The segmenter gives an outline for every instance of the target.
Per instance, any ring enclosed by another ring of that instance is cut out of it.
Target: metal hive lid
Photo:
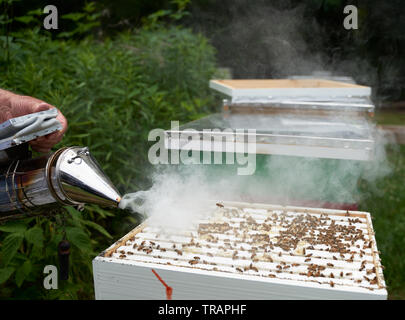
[[[370,101],[371,89],[372,88],[356,84],[339,81],[334,81],[322,79],[305,78],[303,79],[253,79],[221,80],[210,80],[210,86],[211,88],[228,96],[229,99],[224,100],[224,111],[228,110],[240,112],[243,107],[243,112],[256,112],[259,110],[266,112],[276,109],[280,111],[296,110],[303,111],[364,112],[374,113],[374,104]]]

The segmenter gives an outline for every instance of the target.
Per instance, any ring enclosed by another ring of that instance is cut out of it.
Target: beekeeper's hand
[[[0,89],[0,123],[8,120],[12,118],[50,109],[55,107],[41,100],[28,96],[18,95],[8,91]],[[31,147],[36,151],[46,153],[50,151],[53,146],[61,140],[68,127],[67,120],[59,110],[56,118],[62,125],[62,130],[50,134],[36,139],[30,142]]]

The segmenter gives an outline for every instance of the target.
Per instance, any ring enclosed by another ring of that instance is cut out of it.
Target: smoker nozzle
[[[92,156],[87,147],[70,147],[60,149],[51,155],[35,159],[15,160],[6,167],[4,173],[0,175],[0,212],[19,211],[27,211],[40,206],[57,202],[64,205],[77,206],[80,210],[87,203],[96,204],[107,207],[118,207],[122,197],[115,187]]]
[[[49,160],[47,166],[47,177],[48,185],[54,196],[60,202],[69,205],[78,205],[86,203],[91,203],[109,207],[118,207],[121,197],[118,191],[90,153],[87,147],[72,147],[70,148],[62,149],[55,153]]]

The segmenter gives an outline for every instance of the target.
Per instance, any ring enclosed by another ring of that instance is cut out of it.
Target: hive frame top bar
[[[244,151],[249,152],[248,144],[255,143],[255,154],[273,154],[324,158],[339,159],[368,160],[372,159],[374,150],[374,143],[371,124],[363,118],[344,118],[340,121],[336,116],[331,118],[308,115],[245,114],[232,113],[228,114],[214,114],[186,124],[178,128],[165,131],[165,146],[169,149],[187,149],[199,151],[225,152],[224,140],[243,144]],[[225,129],[233,129],[232,133],[227,133]],[[248,132],[252,128],[256,132]],[[188,141],[190,136],[192,140]]]
[[[366,112],[373,113],[375,108],[375,107],[368,97],[357,97],[333,99],[300,97],[291,98],[287,97],[262,97],[234,97],[230,100],[225,98],[223,101],[223,111],[238,112],[246,112],[248,113],[261,111],[262,112],[275,112],[273,110],[289,112],[297,112],[305,110],[305,112],[313,111],[313,114],[317,112],[321,115],[323,111],[330,112]]]
[[[264,209],[271,211],[275,210],[283,212],[302,214],[311,214],[329,216],[342,221],[359,218],[366,224],[367,235],[372,243],[371,254],[379,289],[372,291],[354,286],[350,289],[345,288],[338,285],[333,288],[326,287],[315,282],[310,282],[299,280],[290,280],[282,278],[270,278],[259,276],[229,272],[207,270],[198,268],[188,267],[181,267],[174,265],[168,265],[145,260],[145,261],[137,259],[133,260],[131,255],[129,259],[123,258],[118,258],[119,253],[114,253],[127,246],[131,242],[130,247],[135,236],[142,233],[148,226],[148,221],[137,227],[98,256],[94,261],[106,263],[115,263],[118,265],[130,265],[140,268],[139,272],[144,272],[140,269],[145,269],[153,268],[168,276],[164,271],[172,271],[200,276],[212,276],[221,282],[221,278],[233,279],[239,281],[255,281],[259,287],[264,283],[271,285],[283,285],[292,286],[290,290],[299,292],[302,288],[315,289],[322,289],[325,295],[318,293],[313,297],[320,298],[333,298],[332,290],[338,295],[334,297],[347,299],[354,298],[360,299],[369,298],[385,299],[387,295],[381,266],[378,255],[370,214],[366,212],[316,208],[250,203],[221,201],[222,206],[253,210],[257,209],[260,210]],[[180,287],[175,284],[174,274],[169,281],[175,285],[175,289]],[[238,282],[239,288],[244,287],[243,282]],[[284,253],[288,261],[288,254]],[[139,241],[145,239],[141,236]],[[307,257],[304,250],[303,256]],[[248,288],[251,285],[246,282]],[[207,277],[207,284],[210,280]],[[310,290],[307,294],[311,295]],[[144,254],[145,258],[149,256]],[[147,235],[149,231],[145,231]]]
[[[288,79],[298,80],[301,79],[321,79],[335,81],[343,82],[352,84],[356,84],[356,82],[353,78],[349,76],[339,75],[333,75],[332,73],[328,72],[319,71],[315,71],[310,75],[301,75],[289,76]]]
[[[282,205],[259,203],[249,203],[245,202],[233,201],[211,200],[211,204],[219,203],[224,206],[228,206],[232,207],[258,209],[273,210],[277,210],[308,213],[319,214],[332,215],[350,217],[359,217],[367,219],[371,224],[371,216],[369,212],[350,210],[306,207],[298,206]],[[111,257],[115,250],[121,246],[127,241],[135,235],[142,231],[148,224],[148,220],[146,220],[131,231],[126,235],[117,241],[108,248],[99,254],[98,257]],[[373,239],[374,243],[375,241],[374,237]]]
[[[233,99],[240,97],[259,97],[273,99],[276,97],[290,98],[305,97],[305,99],[310,100],[314,98],[319,99],[319,98],[334,99],[344,97],[369,97],[371,94],[371,88],[366,86],[342,82],[318,79],[300,79],[296,80],[292,79],[233,79],[231,80],[210,80],[210,88],[227,95]]]

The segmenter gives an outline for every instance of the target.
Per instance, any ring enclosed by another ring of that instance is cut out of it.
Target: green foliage
[[[84,5],[82,12],[70,13],[61,16],[62,19],[70,20],[70,21],[74,22],[74,27],[71,31],[67,31],[59,33],[57,37],[64,38],[68,38],[86,35],[92,30],[100,25],[99,16],[100,18],[100,13],[96,11],[96,6],[95,2],[89,2]]]
[[[24,237],[24,235],[17,232],[16,233],[12,233],[6,236],[3,241],[2,244],[1,256],[2,258],[2,263],[4,266],[8,266],[8,265],[17,252],[23,241]]]
[[[91,282],[91,267],[90,262],[96,253],[94,243],[90,237],[91,233],[85,226],[89,223],[96,224],[95,222],[88,220],[91,216],[86,213],[82,214],[69,207],[70,216],[66,217],[66,228],[63,227],[61,212],[53,212],[52,218],[37,217],[9,223],[0,226],[0,284],[2,284],[0,298],[27,298],[36,299],[49,297],[50,293],[42,287],[44,266],[50,264],[57,265],[57,245],[66,232],[66,237],[73,245],[71,262],[71,280],[62,284],[63,289],[52,293],[52,298],[62,298],[67,295],[73,298],[90,298],[92,293]],[[80,282],[83,293],[75,290],[80,288],[74,286]],[[102,227],[98,225],[97,229],[106,232]]]
[[[155,12],[147,16],[142,19],[144,29],[148,30],[157,28],[162,27],[162,22],[165,19],[172,23],[177,22],[183,18],[189,15],[189,13],[186,9],[189,4],[191,0],[171,0],[171,4],[175,6],[175,9],[162,9]]]
[[[125,34],[114,40],[105,40],[102,44],[86,39],[78,43],[70,40],[56,41],[44,36],[40,36],[36,30],[28,32],[24,39],[16,39],[11,52],[13,62],[9,67],[9,74],[0,78],[0,87],[42,99],[60,108],[69,121],[69,130],[63,145],[88,145],[98,161],[104,165],[104,169],[123,190],[138,178],[143,169],[142,165],[147,161],[147,135],[152,128],[166,128],[170,126],[168,119],[183,121],[196,118],[209,111],[213,104],[208,94],[208,81],[215,71],[214,51],[205,38],[199,35],[194,35],[187,29],[169,28],[170,29],[143,30],[134,34]]]
[[[0,284],[5,283],[3,282],[7,281],[14,271],[14,268],[10,267],[5,267],[7,268],[0,268]]]
[[[69,121],[69,129],[63,141],[55,148],[72,145],[86,145],[121,192],[132,192],[147,186],[149,166],[147,154],[151,142],[146,141],[151,128],[170,128],[170,120],[190,121],[212,111],[216,103],[209,93],[208,82],[216,71],[214,50],[205,38],[186,29],[175,27],[157,27],[119,35],[114,39],[106,39],[102,42],[87,38],[81,40],[55,39],[36,28],[16,34],[9,43],[9,63],[4,54],[4,46],[0,52],[0,67],[7,65],[7,72],[0,72],[0,87],[22,94],[34,96],[58,107]],[[73,208],[65,208],[60,212],[51,212],[50,218],[36,217],[0,225],[0,298],[61,299],[93,298],[92,260],[96,254],[107,247],[139,222],[135,217],[119,210],[107,210],[94,206],[86,206],[85,212],[79,212]],[[69,280],[59,284],[60,290],[45,290],[42,283],[44,266],[50,264],[57,265],[57,245],[65,235],[72,245],[70,261],[71,265]],[[77,15],[69,15],[64,17],[79,21],[84,17]]]
[[[403,195],[405,194],[405,146],[389,147],[389,159],[393,169],[392,173],[389,176],[379,179],[375,186],[366,181],[362,181],[359,186],[365,196],[361,204],[360,210],[371,212],[373,216],[373,226],[375,231],[378,248],[381,252],[382,263],[385,268],[384,273],[388,288],[389,298],[394,299],[405,299],[405,252],[403,249],[405,245],[405,199]]]

